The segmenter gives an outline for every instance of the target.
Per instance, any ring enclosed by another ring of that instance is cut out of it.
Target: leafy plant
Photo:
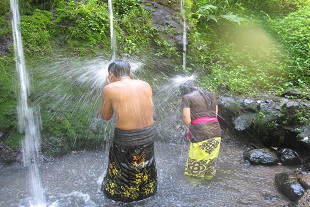
[[[63,37],[64,44],[68,44],[69,47],[73,50],[78,50],[79,53],[85,53],[88,51],[93,52],[97,49],[104,48],[109,48],[109,31],[110,33],[109,24],[109,16],[108,9],[106,4],[101,4],[95,0],[90,0],[85,3],[71,1],[67,3],[63,2],[64,6],[57,9],[56,14],[56,18],[55,23],[57,26],[57,35]]]
[[[4,0],[0,1],[0,15],[5,15],[10,9],[10,0]]]
[[[21,21],[21,30],[25,53],[26,51],[29,55],[40,56],[45,53],[51,52],[53,34],[54,30],[52,21],[53,17],[51,13],[47,11],[44,11],[36,9],[32,16],[22,16]]]
[[[16,95],[17,87],[17,79],[15,71],[16,71],[15,66],[15,62],[12,54],[5,56],[0,56],[0,92],[1,96],[0,101],[0,105],[1,109],[0,114],[0,127],[2,134],[3,132],[2,139],[5,144],[12,148],[17,149],[20,147],[20,141],[23,137],[18,131],[18,126],[17,109],[16,111],[17,103],[17,93]]]
[[[140,49],[146,50],[150,48],[151,38],[155,35],[155,31],[152,27],[151,14],[150,12],[140,7],[135,7],[127,13],[122,15],[122,19],[119,22],[122,35],[121,39],[123,44],[120,45],[120,48],[124,48],[126,55],[132,55]],[[139,22],[139,24],[136,23]]]
[[[310,28],[309,22],[310,14],[310,6],[299,9],[298,11],[297,11],[290,14],[285,18],[270,20],[270,28],[278,38],[281,43],[284,47],[285,51],[287,54],[287,62],[286,60],[287,69],[285,73],[287,77],[289,82],[293,85],[298,86],[305,87],[310,84],[310,64],[309,57],[310,51],[309,42],[310,38],[309,34]]]

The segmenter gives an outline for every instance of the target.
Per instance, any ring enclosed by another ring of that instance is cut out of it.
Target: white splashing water
[[[34,69],[34,73],[40,74],[41,78],[37,82],[37,88],[42,88],[42,94],[37,94],[39,99],[43,101],[49,100],[52,104],[52,108],[68,108],[73,113],[82,113],[86,116],[91,119],[96,111],[97,113],[101,103],[101,93],[106,80],[106,76],[108,75],[108,66],[111,62],[100,57],[89,60],[84,60],[63,58],[55,59],[50,63],[46,63]],[[138,70],[142,67],[143,63],[139,62],[130,62],[132,73]]]
[[[32,108],[28,106],[28,97],[30,93],[29,80],[28,74],[26,70],[23,51],[23,47],[20,29],[20,17],[19,13],[18,0],[10,0],[10,4],[13,16],[12,25],[14,41],[14,48],[16,59],[16,69],[19,76],[20,95],[19,99],[18,108],[18,118],[19,128],[21,132],[25,134],[24,140],[22,141],[23,157],[24,166],[29,168],[29,174],[31,185],[32,197],[31,206],[45,206],[45,198],[41,184],[41,182],[38,165],[39,163],[40,139],[39,122],[39,118],[34,118],[34,113]]]
[[[175,84],[179,86],[180,85],[183,83],[184,83],[189,80],[195,80],[196,78],[196,76],[194,75],[190,75],[192,76],[177,76],[171,79],[173,84]]]

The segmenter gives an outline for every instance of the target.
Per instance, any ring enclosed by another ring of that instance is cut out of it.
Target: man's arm
[[[113,111],[112,104],[110,98],[110,92],[109,88],[105,86],[102,93],[102,104],[100,110],[100,114],[102,118],[102,119],[107,120],[111,119],[112,115],[113,115]]]

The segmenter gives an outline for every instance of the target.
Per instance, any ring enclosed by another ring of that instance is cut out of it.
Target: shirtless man
[[[127,62],[123,61],[116,61],[110,64],[109,69],[109,74],[106,82],[107,84],[104,88],[102,96],[103,98],[103,103],[100,110],[101,117],[105,120],[108,120],[112,117],[113,111],[116,115],[116,127],[119,129],[128,130],[145,128],[146,127],[153,125],[153,111],[152,94],[152,90],[150,86],[147,82],[141,80],[137,80],[131,79],[130,74],[130,66]]]
[[[109,163],[107,171],[102,184],[102,190],[106,197],[117,201],[130,202],[145,199],[155,194],[157,190],[157,175],[156,164],[154,154],[154,137],[152,92],[150,85],[144,81],[132,79],[130,75],[130,67],[129,63],[123,60],[116,60],[109,65],[108,70],[109,74],[106,81],[107,85],[104,88],[102,94],[102,105],[100,109],[100,115],[105,120],[109,120],[114,113],[116,117],[116,126],[112,145],[109,152]]]

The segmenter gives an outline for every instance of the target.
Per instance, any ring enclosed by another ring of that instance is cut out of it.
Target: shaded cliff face
[[[2,37],[0,37],[0,55],[3,55],[9,52],[9,48],[13,45],[13,39],[12,35],[6,35]]]
[[[284,97],[267,97],[255,98],[220,97],[219,110],[220,120],[223,126],[229,127],[232,130],[236,130],[240,134],[249,134],[266,146],[286,147],[294,149],[301,149],[306,148],[310,149],[310,141],[309,143],[310,129],[309,117],[310,105],[309,100],[305,99],[291,99]]]
[[[173,1],[165,0],[154,1],[148,0],[142,0],[141,2],[145,5],[145,9],[151,11],[153,15],[153,27],[155,27],[167,42],[174,46],[178,46],[176,47],[182,48],[183,44],[183,20],[181,14],[181,5],[179,1],[171,0]]]

